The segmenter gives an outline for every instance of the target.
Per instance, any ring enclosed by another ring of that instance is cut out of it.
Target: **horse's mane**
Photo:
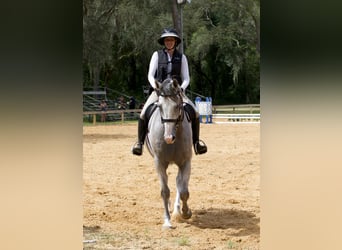
[[[171,97],[173,99],[178,95],[181,90],[177,80],[175,79],[167,79],[162,82],[162,83],[160,91],[161,95],[163,95]]]

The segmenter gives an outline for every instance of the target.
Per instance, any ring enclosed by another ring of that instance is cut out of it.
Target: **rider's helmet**
[[[158,38],[158,42],[160,45],[164,45],[164,38],[169,37],[173,37],[177,40],[176,41],[175,47],[176,46],[181,43],[181,40],[176,30],[172,28],[165,28],[162,33],[159,39]]]

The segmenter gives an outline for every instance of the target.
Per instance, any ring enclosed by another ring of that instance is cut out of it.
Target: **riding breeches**
[[[140,118],[143,119],[145,118],[145,113],[148,107],[152,104],[158,101],[158,97],[156,91],[153,91],[148,98],[140,114]],[[181,92],[182,98],[183,98],[183,102],[189,104],[195,110],[196,116],[197,117],[199,117],[199,113],[196,106],[194,104],[184,93],[185,92]]]

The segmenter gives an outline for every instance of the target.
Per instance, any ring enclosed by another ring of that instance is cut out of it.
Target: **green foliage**
[[[177,241],[179,246],[190,246],[189,239],[189,238],[185,236],[181,236]]]
[[[191,66],[197,74],[201,74],[203,77],[192,77],[192,85],[195,85],[196,92],[203,88],[203,84],[211,86],[209,93],[204,94],[211,96],[216,103],[248,103],[251,101],[259,102],[259,93],[255,90],[259,90],[259,54],[256,49],[258,39],[255,21],[259,19],[258,8],[257,2],[252,0],[236,1],[210,1],[198,0],[193,6],[188,5],[184,12],[187,11],[191,12],[192,7],[196,10],[194,15],[186,15],[185,23],[190,31],[188,40],[188,44],[186,52],[193,60]]]
[[[189,62],[191,82],[189,89],[205,96],[211,96],[215,104],[226,104],[259,103],[259,66],[260,62],[259,47],[260,2],[256,0],[197,0],[184,5],[182,10],[183,22],[183,40],[184,50]],[[84,52],[83,70],[84,74],[84,86],[104,86],[133,95],[143,101],[142,85],[148,85],[147,76],[149,62],[152,52],[162,47],[156,42],[163,28],[173,26],[171,5],[174,0],[143,0],[139,1],[121,0],[84,0]]]

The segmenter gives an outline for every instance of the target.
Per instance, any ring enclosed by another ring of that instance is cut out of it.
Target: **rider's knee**
[[[197,116],[196,111],[190,104],[186,103],[184,107],[184,109],[188,114],[191,120],[195,120],[198,115]]]

